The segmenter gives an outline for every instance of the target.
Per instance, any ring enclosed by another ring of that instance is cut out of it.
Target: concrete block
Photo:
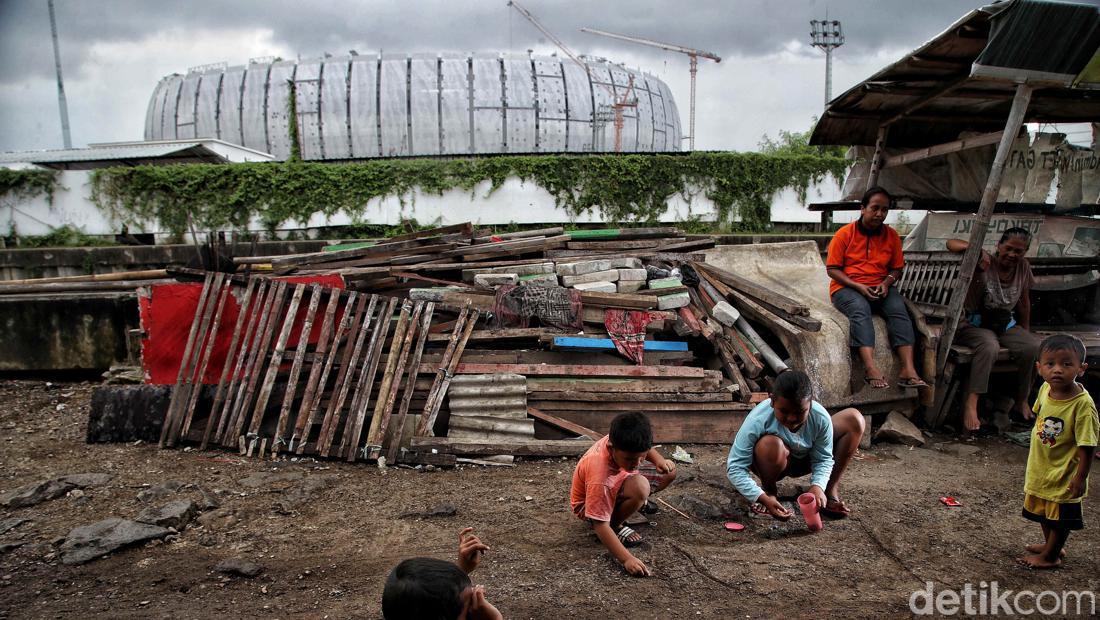
[[[643,264],[640,258],[634,257],[620,257],[622,258],[609,259],[612,268],[633,269],[643,269]]]
[[[616,284],[611,282],[601,281],[602,282],[581,283],[576,285],[574,288],[581,291],[611,293],[617,292]]]
[[[572,263],[558,264],[556,269],[557,275],[568,276],[578,276],[598,272],[602,272],[612,269],[611,260],[592,260]]]
[[[520,276],[519,283],[521,285],[542,286],[558,286],[558,277],[553,273],[545,273],[543,274],[539,274]]]
[[[562,285],[568,287],[573,287],[578,284],[594,282],[614,282],[618,281],[619,275],[617,268],[612,270],[601,271],[577,275],[566,275],[561,277]]]
[[[619,281],[640,281],[645,282],[647,278],[647,271],[644,269],[637,269],[621,268],[618,269],[619,275]]]
[[[410,300],[419,301],[424,301],[441,302],[445,294],[451,292],[466,290],[458,287],[438,287],[434,288],[418,288],[410,289],[408,295]]]
[[[498,267],[490,269],[489,272],[494,273],[513,273],[521,277],[532,275],[551,274],[555,273],[553,261],[533,264]]]
[[[479,269],[466,269],[462,271],[462,281],[466,283],[473,283],[476,275],[486,273],[492,273],[492,270],[488,268],[481,268]]]
[[[687,306],[690,302],[690,298],[688,292],[683,292],[674,294],[658,297],[658,310],[670,310]]]
[[[729,327],[733,327],[740,316],[740,312],[725,301],[719,301],[712,309],[712,314],[717,321]]]
[[[645,281],[622,281],[621,279],[618,283],[618,293],[635,293],[643,288],[645,285]]]
[[[650,280],[648,284],[650,289],[657,289],[670,288],[682,286],[682,280],[679,278],[670,277],[666,278],[662,278]]]
[[[474,279],[474,283],[479,286],[493,287],[503,285],[514,285],[518,283],[519,277],[516,273],[489,273],[487,274],[477,274]]]

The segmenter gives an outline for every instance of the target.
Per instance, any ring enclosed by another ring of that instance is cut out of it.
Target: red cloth
[[[608,308],[605,312],[605,326],[618,351],[625,357],[640,365],[644,363],[644,346],[646,331],[646,327],[652,320],[651,313],[647,311],[616,309]]]

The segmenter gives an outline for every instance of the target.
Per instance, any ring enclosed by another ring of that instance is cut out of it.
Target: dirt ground
[[[827,522],[824,531],[810,535],[798,516],[787,525],[750,517],[724,478],[725,446],[688,446],[696,464],[680,466],[680,479],[662,495],[675,505],[716,506],[728,515],[686,519],[666,508],[642,532],[648,539],[637,555],[655,571],[651,579],[630,578],[601,548],[593,535],[566,510],[572,459],[523,461],[513,468],[471,466],[431,471],[303,460],[274,462],[244,459],[230,453],[159,449],[152,445],[83,443],[92,383],[0,382],[0,493],[55,475],[91,472],[113,473],[110,484],[29,507],[0,512],[0,521],[14,516],[30,520],[0,536],[0,544],[25,543],[0,555],[0,618],[81,616],[198,618],[224,614],[247,617],[379,618],[382,580],[400,559],[421,555],[453,559],[460,528],[472,525],[491,547],[474,577],[507,618],[590,618],[867,617],[909,616],[909,594],[932,581],[935,591],[996,580],[1002,590],[1097,590],[1100,577],[1100,507],[1086,501],[1087,529],[1071,536],[1065,569],[1053,572],[1028,571],[1013,562],[1025,543],[1040,541],[1039,528],[1019,517],[1026,449],[995,438],[963,444],[943,435],[929,439],[941,449],[879,445],[857,456],[841,490],[855,514],[851,519]],[[111,516],[132,517],[149,504],[136,498],[141,489],[173,479],[189,485],[170,498],[199,499],[201,486],[222,505],[174,538],[120,551],[78,567],[60,564],[56,544],[71,528]],[[227,577],[212,568],[229,556],[254,560],[265,568],[257,578]],[[456,516],[401,516],[426,511],[444,502],[454,504]],[[721,523],[731,519],[748,524],[744,532],[726,532]],[[938,502],[940,495],[957,496],[964,506],[949,509]],[[791,495],[803,479],[780,488]]]

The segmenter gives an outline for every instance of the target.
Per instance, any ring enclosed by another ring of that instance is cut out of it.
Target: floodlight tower
[[[812,46],[824,49],[826,56],[825,104],[826,108],[831,100],[831,56],[833,50],[843,45],[844,39],[840,20],[811,20],[811,28]]]

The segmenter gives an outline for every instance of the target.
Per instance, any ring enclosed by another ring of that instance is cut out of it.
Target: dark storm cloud
[[[185,2],[140,0],[55,0],[65,73],[77,77],[95,58],[89,53],[95,43],[142,40],[168,28],[219,30],[271,29],[275,41],[307,58],[326,51],[340,55],[353,48],[363,52],[505,51],[532,48],[549,52],[552,44],[502,1],[448,2],[438,0],[313,2],[282,0],[189,0]],[[588,2],[576,0],[524,0],[524,5],[578,53],[597,48],[651,58],[662,57],[663,52],[578,32],[582,26],[620,32],[712,51],[723,56],[756,56],[780,50],[789,40],[808,41],[809,19],[835,18],[843,21],[846,36],[845,55],[867,54],[883,48],[912,48],[933,36],[967,11],[984,3],[971,0],[694,0],[686,2],[651,0]],[[46,2],[42,0],[0,0],[0,83],[9,83],[30,77],[51,77],[53,69]],[[248,58],[212,58],[195,49],[194,57],[180,58],[179,72],[192,65],[225,60],[236,65]]]

